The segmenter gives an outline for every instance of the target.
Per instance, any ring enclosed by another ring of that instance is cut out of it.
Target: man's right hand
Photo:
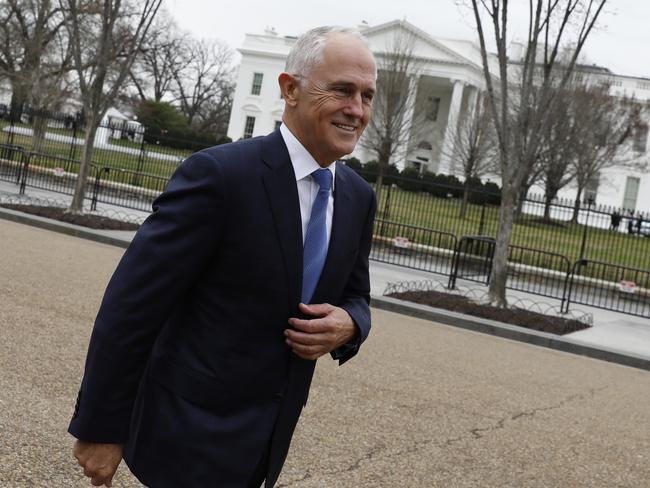
[[[123,444],[117,444],[89,443],[77,440],[76,439],[73,451],[78,462],[84,469],[84,474],[89,477],[92,485],[97,486],[105,485],[107,487],[112,487],[112,479],[122,459],[123,451]]]

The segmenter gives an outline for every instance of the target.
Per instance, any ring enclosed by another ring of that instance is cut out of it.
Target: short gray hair
[[[288,74],[306,76],[312,68],[322,61],[322,52],[329,37],[335,34],[345,34],[359,39],[370,50],[366,39],[358,29],[339,26],[322,26],[310,30],[299,37],[289,53],[286,61],[285,70]]]

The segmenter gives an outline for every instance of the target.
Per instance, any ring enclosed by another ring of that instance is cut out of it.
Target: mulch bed
[[[18,204],[0,204],[1,207],[40,216],[94,229],[103,230],[118,230],[133,231],[139,228],[138,224],[126,222],[102,216],[91,214],[74,214],[68,213],[66,208]]]
[[[436,291],[407,291],[409,292],[393,293],[387,296],[399,299],[488,319],[494,320],[539,331],[562,335],[588,328],[590,326],[577,320],[552,316],[522,309],[503,309],[484,304],[478,304],[463,296]]]

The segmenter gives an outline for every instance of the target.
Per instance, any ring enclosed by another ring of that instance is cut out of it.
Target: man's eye
[[[333,91],[338,94],[341,95],[346,96],[349,94],[350,90],[346,87],[334,87]]]
[[[367,93],[363,93],[362,96],[363,101],[367,103],[372,103],[373,98],[373,94]]]

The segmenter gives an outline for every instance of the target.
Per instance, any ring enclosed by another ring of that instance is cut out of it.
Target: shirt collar
[[[297,181],[301,180],[309,176],[316,170],[321,168],[314,158],[293,134],[283,122],[280,127],[280,131],[288,150]],[[325,167],[332,172],[332,191],[334,186],[336,171],[336,161]]]

